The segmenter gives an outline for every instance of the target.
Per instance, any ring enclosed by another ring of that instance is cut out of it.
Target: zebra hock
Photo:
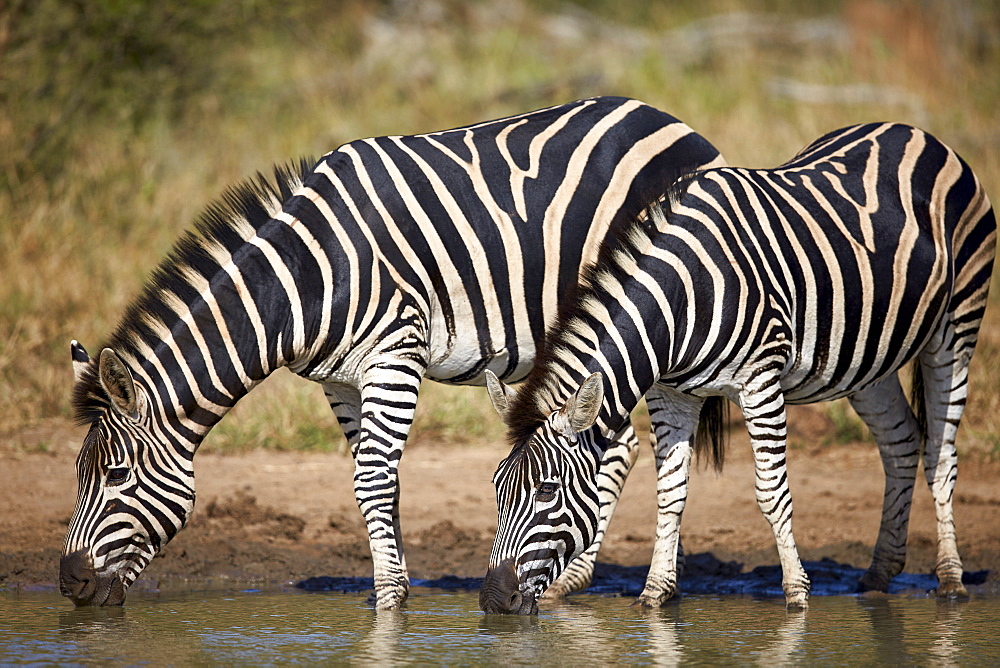
[[[490,395],[514,447],[495,472],[499,526],[479,604],[487,612],[525,614],[538,609],[534,601],[597,533],[597,479],[603,453],[643,394],[648,402],[657,470],[658,519],[651,568],[637,605],[656,607],[677,593],[677,548],[691,457],[705,453],[721,469],[724,453],[722,413],[729,399],[741,406],[755,461],[757,503],[773,529],[782,568],[782,583],[788,607],[806,607],[810,587],[795,546],[786,460],[786,405],[847,398],[875,438],[886,475],[884,503],[873,559],[858,588],[883,590],[904,565],[909,511],[920,458],[936,509],[938,595],[964,596],[952,506],[957,467],[955,439],[968,391],[968,373],[986,303],[996,244],[996,222],[990,202],[973,172],[951,149],[923,131],[897,123],[852,126],[826,135],[775,170],[711,169],[681,180],[637,219],[622,245],[605,247],[582,289],[551,331],[534,370],[516,394],[495,377],[488,380]],[[913,410],[903,392],[897,371],[914,362]]]
[[[77,419],[90,427],[77,460],[78,495],[60,563],[60,589],[78,605],[118,605],[148,562],[187,522],[195,503],[194,455],[208,432],[244,395],[280,366],[321,384],[349,444],[355,463],[354,492],[369,531],[377,608],[397,608],[408,595],[408,578],[400,531],[398,467],[423,378],[456,384],[481,384],[486,368],[509,381],[521,380],[532,366],[537,346],[562,301],[613,225],[622,225],[645,204],[646,194],[692,170],[724,163],[716,149],[680,121],[641,102],[624,98],[594,98],[453,130],[413,136],[377,137],[348,143],[317,161],[277,169],[273,181],[262,177],[236,187],[209,210],[160,265],[95,360],[76,341],[72,344]],[[610,452],[602,484],[602,527],[606,524],[639,444],[629,431]],[[588,583],[596,550],[561,582],[567,592]]]

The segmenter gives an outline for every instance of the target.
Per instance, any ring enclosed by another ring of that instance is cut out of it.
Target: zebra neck
[[[603,404],[596,425],[605,436],[615,435],[647,391],[666,373],[680,363],[673,350],[673,340],[679,324],[674,310],[656,308],[660,304],[686,305],[691,298],[683,280],[670,274],[650,280],[642,261],[646,254],[660,254],[653,239],[662,241],[668,223],[661,208],[654,204],[612,243],[604,247],[596,264],[584,279],[572,305],[563,312],[555,327],[549,329],[550,336],[539,366],[538,396],[540,402],[562,407],[590,374],[601,373],[604,384]],[[655,283],[655,290],[650,292],[650,285]]]
[[[633,382],[621,383],[621,373],[605,360],[593,355],[582,355],[578,350],[575,355],[555,358],[545,366],[543,375],[532,383],[534,387],[527,386],[531,391],[535,405],[541,414],[545,415],[566,405],[578,390],[585,379],[595,372],[602,375],[604,394],[602,405],[597,417],[596,426],[600,434],[611,439],[621,428],[644,394]]]
[[[123,358],[149,402],[150,413],[172,440],[194,450],[208,431],[249,391],[277,368],[289,365],[294,371],[322,353],[335,352],[346,338],[346,316],[336,316],[346,299],[333,286],[350,286],[341,269],[335,272],[334,259],[346,256],[326,217],[297,192],[309,194],[302,182],[311,171],[311,160],[276,169],[274,183],[263,177],[240,184],[206,211],[192,230],[183,236],[155,271],[141,294],[129,307],[107,345]]]
[[[277,369],[292,363],[309,345],[303,313],[293,314],[293,298],[285,288],[296,280],[286,264],[262,263],[259,253],[248,247],[233,251],[228,262],[220,262],[210,278],[188,271],[184,283],[175,282],[142,301],[127,320],[136,323],[125,332],[118,332],[117,345],[150,400],[152,412],[172,438],[195,450],[208,432],[243,396]],[[255,246],[253,238],[243,246]]]
[[[522,390],[528,403],[542,416],[565,405],[590,375],[600,373],[603,380],[604,398],[596,423],[602,435],[609,436],[616,434],[643,396],[661,375],[661,370],[668,367],[670,346],[659,340],[655,347],[650,343],[658,337],[645,331],[646,323],[634,320],[635,312],[622,312],[621,305],[624,300],[624,287],[612,273],[597,274],[582,294],[575,308],[564,313],[557,325],[549,330],[553,336],[546,345],[538,363]]]
[[[243,397],[266,377],[260,368],[252,375],[239,374],[228,359],[219,360],[220,355],[216,352],[215,359],[200,357],[201,351],[191,347],[179,347],[162,340],[157,347],[141,359],[130,353],[124,356],[132,369],[135,381],[147,399],[153,424],[174,447],[188,451],[193,455],[209,432],[234,406]]]

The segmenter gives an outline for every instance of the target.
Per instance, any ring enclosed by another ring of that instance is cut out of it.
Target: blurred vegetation
[[[70,371],[68,341],[76,337],[94,352],[172,241],[225,186],[285,160],[324,153],[355,137],[432,131],[603,93],[636,96],[681,118],[716,144],[734,165],[773,166],[825,131],[856,122],[892,119],[923,126],[960,152],[1000,202],[1000,7],[987,0],[880,2],[876,0],[768,1],[745,5],[729,0],[650,3],[643,0],[529,0],[294,1],[8,0],[0,6],[0,283],[0,450],[77,448],[47,435],[69,424]],[[317,387],[283,372],[256,390],[208,438],[209,448],[340,448],[336,425]],[[503,433],[481,389],[449,388],[425,383],[414,439],[500,442]],[[998,456],[1000,389],[991,372],[1000,362],[1000,292],[996,288],[973,368],[972,388],[961,439],[962,450]],[[844,406],[818,409],[835,421]]]

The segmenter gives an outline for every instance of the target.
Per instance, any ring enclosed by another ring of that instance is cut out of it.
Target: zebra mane
[[[210,277],[219,268],[216,251],[225,250],[228,254],[241,246],[279,211],[284,203],[312,170],[316,160],[307,157],[300,160],[274,166],[272,179],[260,173],[229,188],[200,215],[191,229],[181,235],[171,250],[152,273],[138,297],[127,307],[118,325],[105,345],[129,359],[138,358],[136,341],[142,341],[148,319],[161,319],[172,311],[164,302],[164,293],[173,293],[190,284],[192,275]],[[96,355],[84,370],[74,388],[72,402],[75,420],[79,424],[89,424],[101,416],[111,402],[99,381]]]
[[[544,395],[550,386],[551,369],[556,362],[564,333],[573,331],[575,321],[586,308],[587,304],[603,292],[602,283],[607,280],[623,279],[626,273],[621,264],[633,258],[648,244],[656,227],[650,224],[652,211],[659,207],[665,197],[664,193],[646,193],[640,201],[646,204],[637,210],[623,210],[613,219],[608,234],[599,248],[597,258],[582,270],[579,283],[574,286],[571,294],[562,302],[554,324],[548,328],[533,368],[512,399],[508,413],[507,434],[509,443],[515,448],[526,443],[528,439],[546,419],[549,412],[559,407],[544,408]]]
[[[600,247],[597,259],[585,268],[573,294],[563,302],[554,325],[549,328],[535,365],[513,398],[508,413],[508,440],[515,450],[523,446],[548,416],[543,406],[544,395],[551,390],[552,367],[557,364],[563,336],[578,329],[578,321],[593,300],[597,300],[606,290],[605,285],[623,283],[632,272],[637,257],[643,253],[658,233],[669,226],[672,213],[691,182],[700,172],[690,172],[675,180],[663,194],[644,200],[648,203],[639,212],[632,215],[625,214],[611,224],[613,232]],[[706,456],[717,471],[721,471],[724,462],[729,416],[729,403],[724,397],[707,397],[703,407],[694,440],[694,450],[699,459]],[[548,407],[549,412],[558,407]]]

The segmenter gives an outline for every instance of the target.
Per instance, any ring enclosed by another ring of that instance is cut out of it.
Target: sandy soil
[[[239,581],[289,583],[313,576],[371,576],[371,563],[364,527],[352,493],[353,464],[348,456],[257,451],[249,454],[225,456],[202,451],[195,460],[199,503],[189,525],[155,559],[136,586],[147,588]],[[412,577],[482,576],[487,562],[497,519],[491,477],[505,446],[446,446],[419,442],[409,445],[401,464],[403,529],[407,560]],[[789,455],[796,538],[803,560],[831,559],[859,567],[868,565],[879,519],[884,477],[874,444],[794,448]],[[51,454],[0,455],[0,588],[55,585],[61,543],[75,498],[74,453],[83,431],[69,428],[47,439],[59,444]],[[754,501],[752,463],[744,431],[734,428],[725,471],[720,475],[704,469],[694,472],[682,533],[688,554],[710,552],[723,561],[738,561],[745,570],[778,562],[773,538]],[[992,582],[1000,571],[1000,464],[969,462],[962,466],[956,494],[956,516],[960,550],[967,571],[990,570]],[[655,523],[655,474],[651,452],[645,446],[624,494],[599,561],[628,566],[648,565]],[[907,573],[931,572],[935,555],[935,530],[932,501],[921,475],[912,512]],[[825,425],[816,421],[816,413],[793,408],[789,422],[796,442],[820,442]]]

